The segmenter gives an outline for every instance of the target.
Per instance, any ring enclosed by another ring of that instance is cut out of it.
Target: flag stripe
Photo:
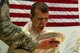
[[[78,11],[78,7],[74,8],[71,8],[71,5],[69,8],[57,7],[49,7],[49,10],[52,11]],[[20,5],[12,4],[11,3],[10,8],[19,9],[31,9],[31,6],[27,5]]]
[[[70,18],[74,19],[79,18],[79,15],[50,15],[49,18],[52,19],[50,18],[57,19],[63,19],[61,18],[66,19],[72,19]],[[14,17],[13,18],[17,17],[21,18],[21,17],[25,18],[29,18],[31,16],[29,14],[21,13],[10,13],[10,17]]]
[[[53,22],[51,23],[55,22],[57,23],[64,22],[79,22],[79,19],[48,19],[48,22]],[[19,22],[27,22],[31,20],[28,18],[16,18],[18,17],[14,18],[11,17],[11,21],[16,22],[16,21]]]
[[[49,11],[49,14],[52,15],[69,15],[67,14],[72,15],[77,15],[80,14],[76,11],[58,11],[60,12],[56,11]],[[21,13],[30,14],[30,10],[25,10],[27,9],[22,10],[18,9],[10,9],[10,12],[13,13]],[[65,12],[66,12],[66,13],[65,14]]]
[[[41,1],[42,2],[43,1],[48,5],[49,9],[49,18],[47,26],[51,27],[56,26],[78,26],[79,24],[79,14],[78,10],[79,12],[78,7],[78,0],[40,0],[26,1],[19,1],[13,0],[15,1],[11,0],[9,1],[10,3],[10,13],[11,21],[15,24],[20,26],[24,26],[29,20],[30,22],[30,14],[29,16],[30,12],[31,6],[35,1]]]
[[[53,3],[51,2],[58,3],[66,3],[70,4],[68,3],[77,4],[78,2],[78,0],[32,0],[36,2],[36,1],[41,2],[50,2]]]
[[[44,2],[50,7],[61,7],[70,8],[74,8],[78,7],[78,3],[74,4],[68,3],[70,4],[62,3],[53,3],[55,2],[50,3],[48,2]],[[10,0],[10,4],[13,5],[11,4],[20,5],[29,5],[30,6],[34,3],[36,2],[30,1],[12,1]]]
[[[64,22],[66,23],[48,23],[47,26],[49,27],[53,27],[53,26],[55,27],[66,26],[64,27],[69,26],[79,26],[79,22],[68,22],[70,23]],[[13,22],[13,24],[20,26],[24,26],[27,22]]]
[[[59,7],[49,7],[49,10],[52,11],[78,11],[78,8],[65,8],[61,7],[63,8]]]
[[[67,26],[79,26],[79,22],[68,22],[70,23],[64,22],[66,23],[48,23],[47,26],[52,27],[50,26],[58,27],[62,26],[60,27],[64,26],[66,27]]]

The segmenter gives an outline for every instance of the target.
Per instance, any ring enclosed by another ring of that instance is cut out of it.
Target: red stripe
[[[36,2],[36,1],[39,2],[49,2],[54,3],[52,2],[57,3],[69,3],[74,4],[78,4],[78,0],[32,0]]]
[[[27,22],[11,22],[14,24],[20,26],[24,26]]]
[[[52,11],[78,11],[78,8],[67,8],[55,7],[49,7],[49,10]],[[27,5],[22,5],[12,4],[11,3],[10,8],[17,9],[31,9],[31,6]]]
[[[79,18],[79,15],[50,15],[49,18],[53,19],[51,18],[58,19],[66,19],[64,18],[69,19],[75,19]],[[15,17],[13,18],[17,17],[22,18],[22,17],[25,18],[29,18],[31,16],[29,14],[21,13],[10,13],[10,17]]]
[[[26,18],[27,17],[28,18],[31,16],[29,14],[21,13],[10,13],[10,17],[17,17],[21,18],[19,17],[23,18],[21,17]]]
[[[31,6],[27,5],[22,5],[14,4],[10,4],[10,8],[19,9],[31,9]]]
[[[50,27],[54,27],[67,26],[79,26],[79,22],[68,22],[70,23],[64,22],[66,23],[48,23],[47,26]],[[12,22],[15,24],[19,26],[23,26],[28,22]]]
[[[79,19],[79,15],[50,15],[49,18],[60,19]]]
[[[78,11],[78,8],[67,8],[63,7],[65,8],[59,7],[49,7],[49,10],[52,11]]]
[[[60,27],[65,26],[79,26],[79,22],[67,22],[69,23],[66,22],[64,23],[48,23],[47,26],[50,26],[59,27],[62,26]]]

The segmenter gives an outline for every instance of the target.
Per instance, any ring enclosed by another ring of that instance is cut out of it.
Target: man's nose
[[[41,22],[42,21],[43,22],[47,21],[47,18],[42,18]]]

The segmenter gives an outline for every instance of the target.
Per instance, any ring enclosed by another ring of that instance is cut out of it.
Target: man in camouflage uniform
[[[44,45],[44,47],[41,48],[44,49],[48,47],[45,47],[51,45],[49,42],[53,39],[51,38],[46,40],[46,39],[40,41],[38,45],[38,42],[33,41],[31,37],[28,36],[28,34],[24,35],[26,34],[22,32],[21,28],[17,27],[19,26],[14,25],[10,22],[9,13],[9,5],[8,0],[0,0],[0,40],[1,40],[6,43],[9,47],[9,49],[8,53],[25,53],[29,52],[30,53],[36,49],[36,48],[39,48]],[[46,45],[43,44],[45,43]],[[54,48],[53,44],[52,45]],[[39,47],[37,47],[37,46],[38,46]]]
[[[27,51],[31,52],[36,48],[37,44],[36,42],[32,41],[32,39],[30,37],[26,36],[25,35],[19,27],[14,25],[10,22],[9,13],[9,5],[8,7],[9,4],[7,0],[0,0],[0,39],[4,41],[2,42],[4,42],[12,48],[9,50],[9,53],[15,53],[15,51],[11,51],[18,48],[25,49]],[[18,51],[18,53],[19,53],[19,52]]]

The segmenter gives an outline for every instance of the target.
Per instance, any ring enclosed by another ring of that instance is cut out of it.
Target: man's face
[[[48,21],[49,16],[48,12],[44,13],[39,10],[40,9],[35,9],[35,14],[33,18],[31,18],[32,22],[33,27],[32,25],[32,27],[37,30],[39,31],[43,30],[43,29],[46,25]]]

